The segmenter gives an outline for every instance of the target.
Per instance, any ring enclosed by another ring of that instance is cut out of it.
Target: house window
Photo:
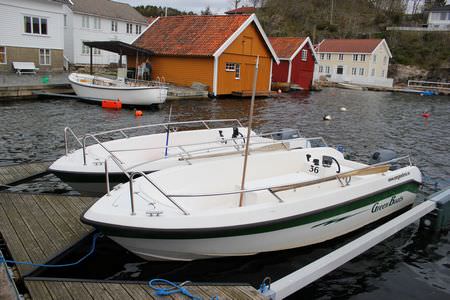
[[[353,61],[358,61],[358,54],[353,54]]]
[[[42,65],[51,65],[51,50],[49,49],[39,49],[39,64]]]
[[[7,63],[6,54],[6,47],[4,46],[0,46],[0,64],[5,64]]]
[[[385,55],[383,59],[383,63],[385,66],[387,62],[387,58]]]
[[[66,28],[68,24],[67,21],[67,15],[64,14],[64,25]]]
[[[343,74],[343,71],[344,67],[342,66],[337,66],[336,73],[336,74],[341,75]]]
[[[82,54],[88,54],[90,53],[89,49],[91,49],[83,43],[82,44]]]
[[[323,73],[323,66],[321,65],[319,65],[319,70],[318,68],[319,72],[319,73]]]
[[[375,71],[374,67],[371,71],[371,75],[372,77],[375,76]]]
[[[327,60],[331,60],[331,53],[328,53],[327,56]]]
[[[98,29],[97,30],[101,29],[101,19],[99,17],[95,17],[93,18],[94,22],[94,29]]]
[[[235,66],[237,65],[233,63],[226,63],[226,68],[224,69],[228,72],[234,72],[236,70]]]
[[[352,70],[352,75],[356,75],[357,73],[357,68],[353,67]]]
[[[118,25],[117,21],[112,21],[111,24],[111,31],[116,32],[118,31]]]
[[[308,50],[304,49],[303,48],[301,55],[301,59],[302,61],[306,61],[307,60]]]
[[[235,79],[240,79],[240,64],[235,64]]]
[[[343,61],[344,59],[344,54],[339,54],[339,60]]]
[[[385,77],[385,70],[382,70],[382,77]]]
[[[361,61],[365,61],[366,57],[366,55],[365,54],[361,54],[360,59]]]
[[[325,56],[325,54],[323,53],[320,54],[320,59],[323,60]]]
[[[24,32],[26,33],[43,35],[47,35],[48,33],[47,19],[45,18],[36,17],[24,16]]]
[[[325,66],[325,73],[330,74],[330,66]]]
[[[133,30],[132,29],[133,26],[131,25],[133,24],[127,23],[127,33],[132,33]]]
[[[97,48],[93,48],[93,54],[96,55],[100,55],[101,54],[101,50]]]
[[[142,33],[141,32],[141,25],[136,25],[136,29],[135,33],[138,34]]]
[[[88,28],[90,27],[89,22],[89,16],[82,16],[82,27],[84,28]]]
[[[365,72],[364,68],[359,68],[359,75],[362,76],[364,75],[364,70]]]
[[[375,53],[373,57],[373,62],[375,63],[377,59],[377,57]]]
[[[446,17],[447,13],[445,12],[441,12],[440,15],[440,20],[446,20]]]

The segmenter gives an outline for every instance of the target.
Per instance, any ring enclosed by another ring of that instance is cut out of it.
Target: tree
[[[232,4],[235,10],[236,9],[237,9],[242,0],[230,0],[230,1]]]
[[[201,15],[212,15],[212,12],[209,5],[205,8],[206,9],[201,11]]]
[[[256,8],[261,1],[259,0],[248,0],[249,5],[254,7]]]

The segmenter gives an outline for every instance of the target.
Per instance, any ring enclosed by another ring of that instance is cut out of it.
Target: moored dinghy
[[[244,192],[240,190],[243,156],[226,157],[189,166],[174,167],[134,179],[105,195],[84,213],[82,221],[99,229],[121,245],[137,255],[149,260],[190,260],[230,256],[239,256],[306,246],[332,239],[355,230],[413,204],[418,186],[421,182],[421,174],[417,167],[411,165],[391,171],[387,164],[370,166],[344,159],[343,154],[328,147],[256,153],[248,156],[248,167]],[[243,192],[242,206],[238,203]]]

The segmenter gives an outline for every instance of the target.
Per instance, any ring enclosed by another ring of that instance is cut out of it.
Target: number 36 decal
[[[313,172],[317,174],[319,171],[319,166],[311,165],[309,171],[309,172]]]

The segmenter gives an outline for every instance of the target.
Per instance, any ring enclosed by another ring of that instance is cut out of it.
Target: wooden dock
[[[35,263],[47,263],[86,237],[92,232],[93,228],[81,223],[79,219],[82,212],[94,202],[95,198],[41,194],[5,193],[0,191],[0,233],[5,241],[9,252],[15,261],[29,261]],[[158,299],[187,299],[182,294],[176,294],[169,297],[157,297],[147,283],[81,280],[70,280],[58,278],[45,278],[31,277],[30,273],[37,268],[27,265],[17,265],[20,276],[31,298],[39,300],[44,299]],[[196,285],[193,284],[185,287],[194,295],[207,299],[217,296],[221,299],[267,299],[251,286],[246,284],[219,285],[209,284]],[[5,290],[5,286],[0,286],[0,293]]]
[[[149,287],[147,283],[142,283],[95,281],[57,280],[42,278],[25,278],[25,284],[28,289],[33,300],[81,299],[85,300],[90,299],[134,299],[138,300],[145,299],[177,299],[184,300],[189,298],[179,293],[164,297],[154,295],[154,290]],[[205,299],[210,299],[215,296],[218,296],[220,300],[228,299],[233,300],[240,299],[244,300],[267,299],[250,285],[198,285],[191,284],[183,286],[193,295]]]
[[[245,90],[243,91],[232,91],[232,96],[245,98],[252,97],[252,91],[250,90]],[[271,91],[257,91],[255,96],[258,97],[267,97],[271,95]]]
[[[11,276],[7,273],[9,272],[5,264],[4,263],[0,263],[0,299],[5,300],[13,300],[18,299],[18,295],[17,290],[14,283],[11,278]],[[0,251],[0,257],[3,257],[1,250]]]
[[[25,180],[30,180],[38,176],[44,175],[47,171],[50,164],[49,162],[43,162],[41,163],[35,163],[21,164],[2,166],[0,168],[0,189],[3,184],[3,186],[14,185],[19,183]]]
[[[91,198],[66,196],[26,194],[16,193],[0,193],[0,231],[13,258],[18,261],[30,261],[36,263],[46,263],[74,245],[93,231],[93,228],[83,224],[79,220],[80,215],[87,207],[94,203],[95,199]],[[24,265],[18,265],[19,274],[23,277],[35,270],[35,267]]]

